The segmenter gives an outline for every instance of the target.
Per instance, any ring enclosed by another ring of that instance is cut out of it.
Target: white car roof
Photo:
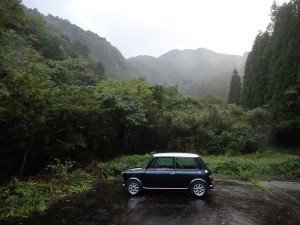
[[[184,153],[174,152],[171,152],[167,153],[157,153],[152,156],[155,157],[183,157],[196,158],[200,156],[198,154],[190,153]]]

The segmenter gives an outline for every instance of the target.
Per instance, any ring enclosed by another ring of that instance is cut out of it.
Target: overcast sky
[[[37,8],[38,11],[46,15],[51,14],[70,21],[85,30],[90,30],[107,39],[113,46],[117,47],[126,58],[139,55],[149,55],[157,57],[173,49],[189,49],[206,48],[221,53],[234,54],[241,55],[245,52],[251,50],[253,42],[259,30],[265,30],[270,20],[270,10],[273,0],[23,0],[23,4],[30,8]],[[280,5],[289,0],[276,0]]]

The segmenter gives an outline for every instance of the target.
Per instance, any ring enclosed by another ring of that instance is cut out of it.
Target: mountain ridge
[[[226,98],[229,90],[229,84],[232,73],[235,68],[237,69],[241,77],[244,73],[244,68],[248,53],[246,53],[242,56],[238,55],[219,53],[213,51],[205,48],[199,48],[197,49],[186,49],[182,50],[174,49],[167,52],[158,57],[156,57],[145,55],[128,58],[127,60],[132,67],[136,72],[138,74],[145,76],[149,83],[167,85],[178,85],[179,88],[183,93],[191,95],[200,96],[207,94],[214,94]],[[195,91],[197,88],[197,84],[202,91]]]
[[[125,58],[119,50],[109,42],[106,38],[102,37],[95,33],[89,30],[85,30],[81,28],[67,20],[57,17],[53,16],[50,14],[43,17],[47,24],[49,28],[54,30],[74,42],[79,41],[82,45],[87,47],[91,53],[93,57],[103,62],[108,77],[116,79],[133,76],[134,74],[130,66]]]
[[[141,55],[125,59],[121,52],[106,39],[91,31],[86,31],[71,22],[49,14],[48,16],[43,16],[49,29],[59,33],[63,37],[67,38],[85,53],[84,49],[87,47],[89,56],[103,62],[107,77],[114,79],[119,79],[141,75],[145,77],[148,83],[152,84],[171,85],[177,85],[180,91],[187,95],[200,96],[210,94],[216,95],[220,97],[226,98],[228,94],[231,75],[235,68],[242,77],[244,73],[244,68],[247,56],[246,53],[242,56],[230,54],[220,53],[204,48],[178,50],[180,49],[173,49],[165,53],[158,57],[154,57],[149,55]]]

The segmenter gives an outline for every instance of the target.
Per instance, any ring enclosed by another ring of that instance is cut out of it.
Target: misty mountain
[[[134,72],[132,70],[129,64],[118,49],[110,44],[106,39],[101,37],[95,33],[89,31],[85,31],[79,27],[66,20],[50,15],[44,16],[44,18],[46,25],[50,31],[58,33],[63,37],[71,41],[73,45],[73,49],[76,49],[77,56],[80,52],[82,56],[87,56],[103,63],[105,70],[107,76],[111,78],[118,79],[126,77],[132,76]]]
[[[243,56],[222,54],[206,49],[202,48],[195,50],[172,50],[157,58],[149,56],[137,56],[126,60],[118,49],[110,44],[106,39],[90,31],[86,31],[64,19],[50,15],[43,17],[47,28],[50,32],[59,34],[59,36],[71,43],[71,57],[73,52],[75,57],[86,59],[87,58],[102,62],[105,70],[106,76],[115,79],[119,79],[139,75],[145,76],[147,80],[150,84],[174,85],[178,85],[180,91],[186,94],[196,96],[202,96],[207,94],[211,94],[226,98],[228,94],[230,80],[233,70],[236,68],[242,78],[244,71],[244,67],[247,56],[247,53]]]
[[[247,57],[247,53],[242,56],[235,55],[221,54],[204,48],[200,48],[196,50],[172,50],[157,58],[149,56],[139,56],[131,58],[127,60],[138,75],[139,74],[145,76],[149,83],[167,85],[178,85],[179,88],[183,93],[196,96],[200,96],[208,94],[213,94],[222,97],[227,97],[229,89],[229,85],[232,73],[235,68],[237,69],[241,77],[244,75],[244,67]]]

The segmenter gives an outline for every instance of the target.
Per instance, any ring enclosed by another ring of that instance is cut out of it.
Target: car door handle
[[[171,172],[170,175],[175,175],[175,172]]]

